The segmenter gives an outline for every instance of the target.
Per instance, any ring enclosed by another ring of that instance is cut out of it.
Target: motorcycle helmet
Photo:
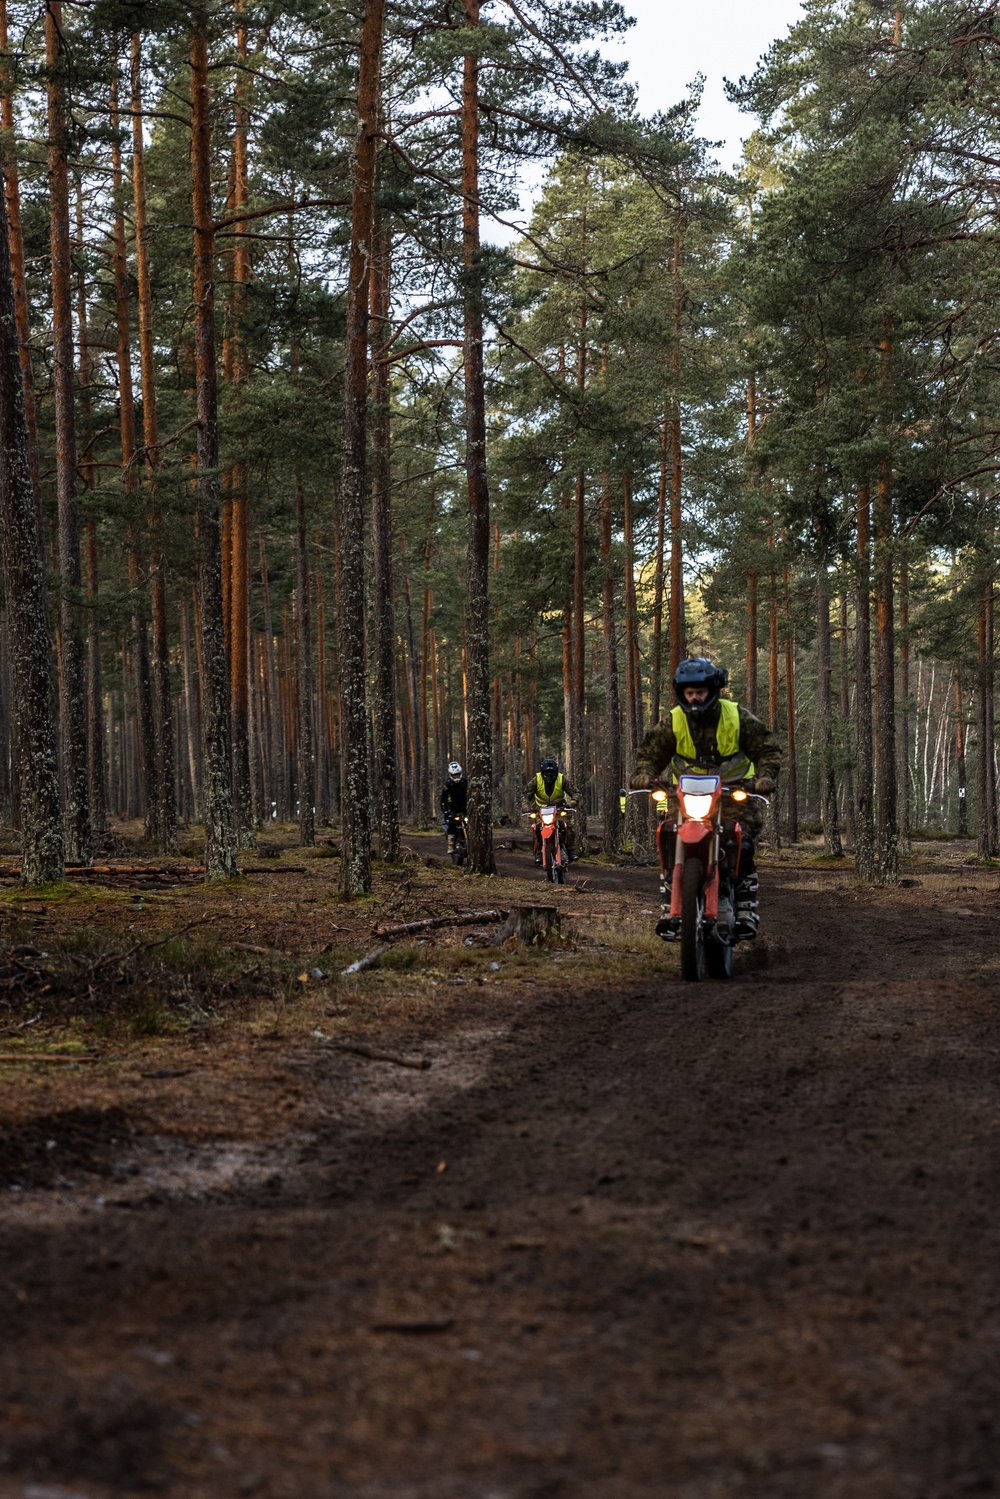
[[[558,772],[558,763],[556,759],[550,756],[543,759],[540,764],[540,770],[544,778],[554,777]]]
[[[448,776],[451,781],[456,782],[461,780],[463,776],[463,769],[460,763],[456,761],[453,761],[448,764],[447,771]]]
[[[728,669],[717,665],[707,657],[690,657],[680,662],[674,675],[673,684],[679,706],[688,717],[698,721],[708,718],[714,713],[722,690],[728,682]],[[683,690],[688,687],[706,687],[709,695],[703,703],[688,703],[685,699]]]

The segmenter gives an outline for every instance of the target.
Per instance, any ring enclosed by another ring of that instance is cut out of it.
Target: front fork
[[[689,856],[697,858],[705,865],[705,919],[713,922],[718,918],[720,833],[718,828],[690,820],[679,825],[663,820],[657,829],[657,844],[660,862],[660,890],[663,915],[679,919],[682,913],[683,866]]]

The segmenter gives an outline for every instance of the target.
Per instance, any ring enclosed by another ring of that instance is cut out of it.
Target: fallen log
[[[375,1061],[380,1061],[415,1070],[429,1070],[432,1062],[427,1058],[413,1058],[357,1043],[331,1041],[331,1045],[338,1051],[354,1054]]]
[[[357,960],[340,972],[344,976],[358,973],[374,965],[382,954],[388,949],[383,945],[371,950],[361,958]]]
[[[482,922],[503,921],[507,916],[507,911],[497,908],[474,912],[465,912],[443,916],[427,918],[393,925],[373,928],[373,935],[384,937],[404,935],[447,926],[473,925]]]
[[[560,914],[557,907],[544,905],[523,905],[512,908],[503,925],[492,939],[492,945],[498,945],[512,937],[521,943],[539,945],[554,937],[558,939],[560,935]]]
[[[304,874],[308,872],[304,866],[286,866],[280,865],[276,867],[260,866],[246,866],[238,872],[242,875],[259,874],[273,875],[288,874]]]

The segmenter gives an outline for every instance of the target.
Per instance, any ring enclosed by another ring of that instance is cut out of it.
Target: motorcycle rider
[[[453,853],[455,845],[455,835],[449,831],[452,817],[465,817],[467,811],[468,783],[461,764],[454,760],[447,765],[447,779],[440,793],[440,804],[442,819],[442,831],[447,835],[449,856]]]
[[[683,772],[718,770],[726,780],[753,779],[755,790],[764,797],[774,793],[782,752],[768,728],[742,705],[720,695],[728,680],[728,671],[706,657],[691,657],[679,662],[673,681],[677,703],[670,715],[648,733],[639,748],[631,786],[637,789],[649,789],[656,781],[669,779],[675,785]],[[759,883],[755,860],[755,841],[764,825],[764,808],[761,802],[748,801],[740,815],[742,839],[736,891],[736,924],[739,937],[755,938],[759,922],[758,899]]]
[[[566,778],[560,771],[557,760],[550,756],[542,759],[535,777],[526,785],[524,793],[535,813],[542,807],[547,806],[564,807],[575,799],[575,795]],[[534,825],[533,842],[535,864],[541,864],[542,858],[539,822],[536,818]],[[566,829],[566,848],[570,862],[575,858],[573,829],[571,823]]]

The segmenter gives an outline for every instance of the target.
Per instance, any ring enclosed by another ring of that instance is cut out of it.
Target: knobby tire
[[[689,858],[683,865],[681,927],[681,975],[685,981],[700,981],[705,977],[704,903],[703,883],[704,873],[701,862],[696,858]]]

